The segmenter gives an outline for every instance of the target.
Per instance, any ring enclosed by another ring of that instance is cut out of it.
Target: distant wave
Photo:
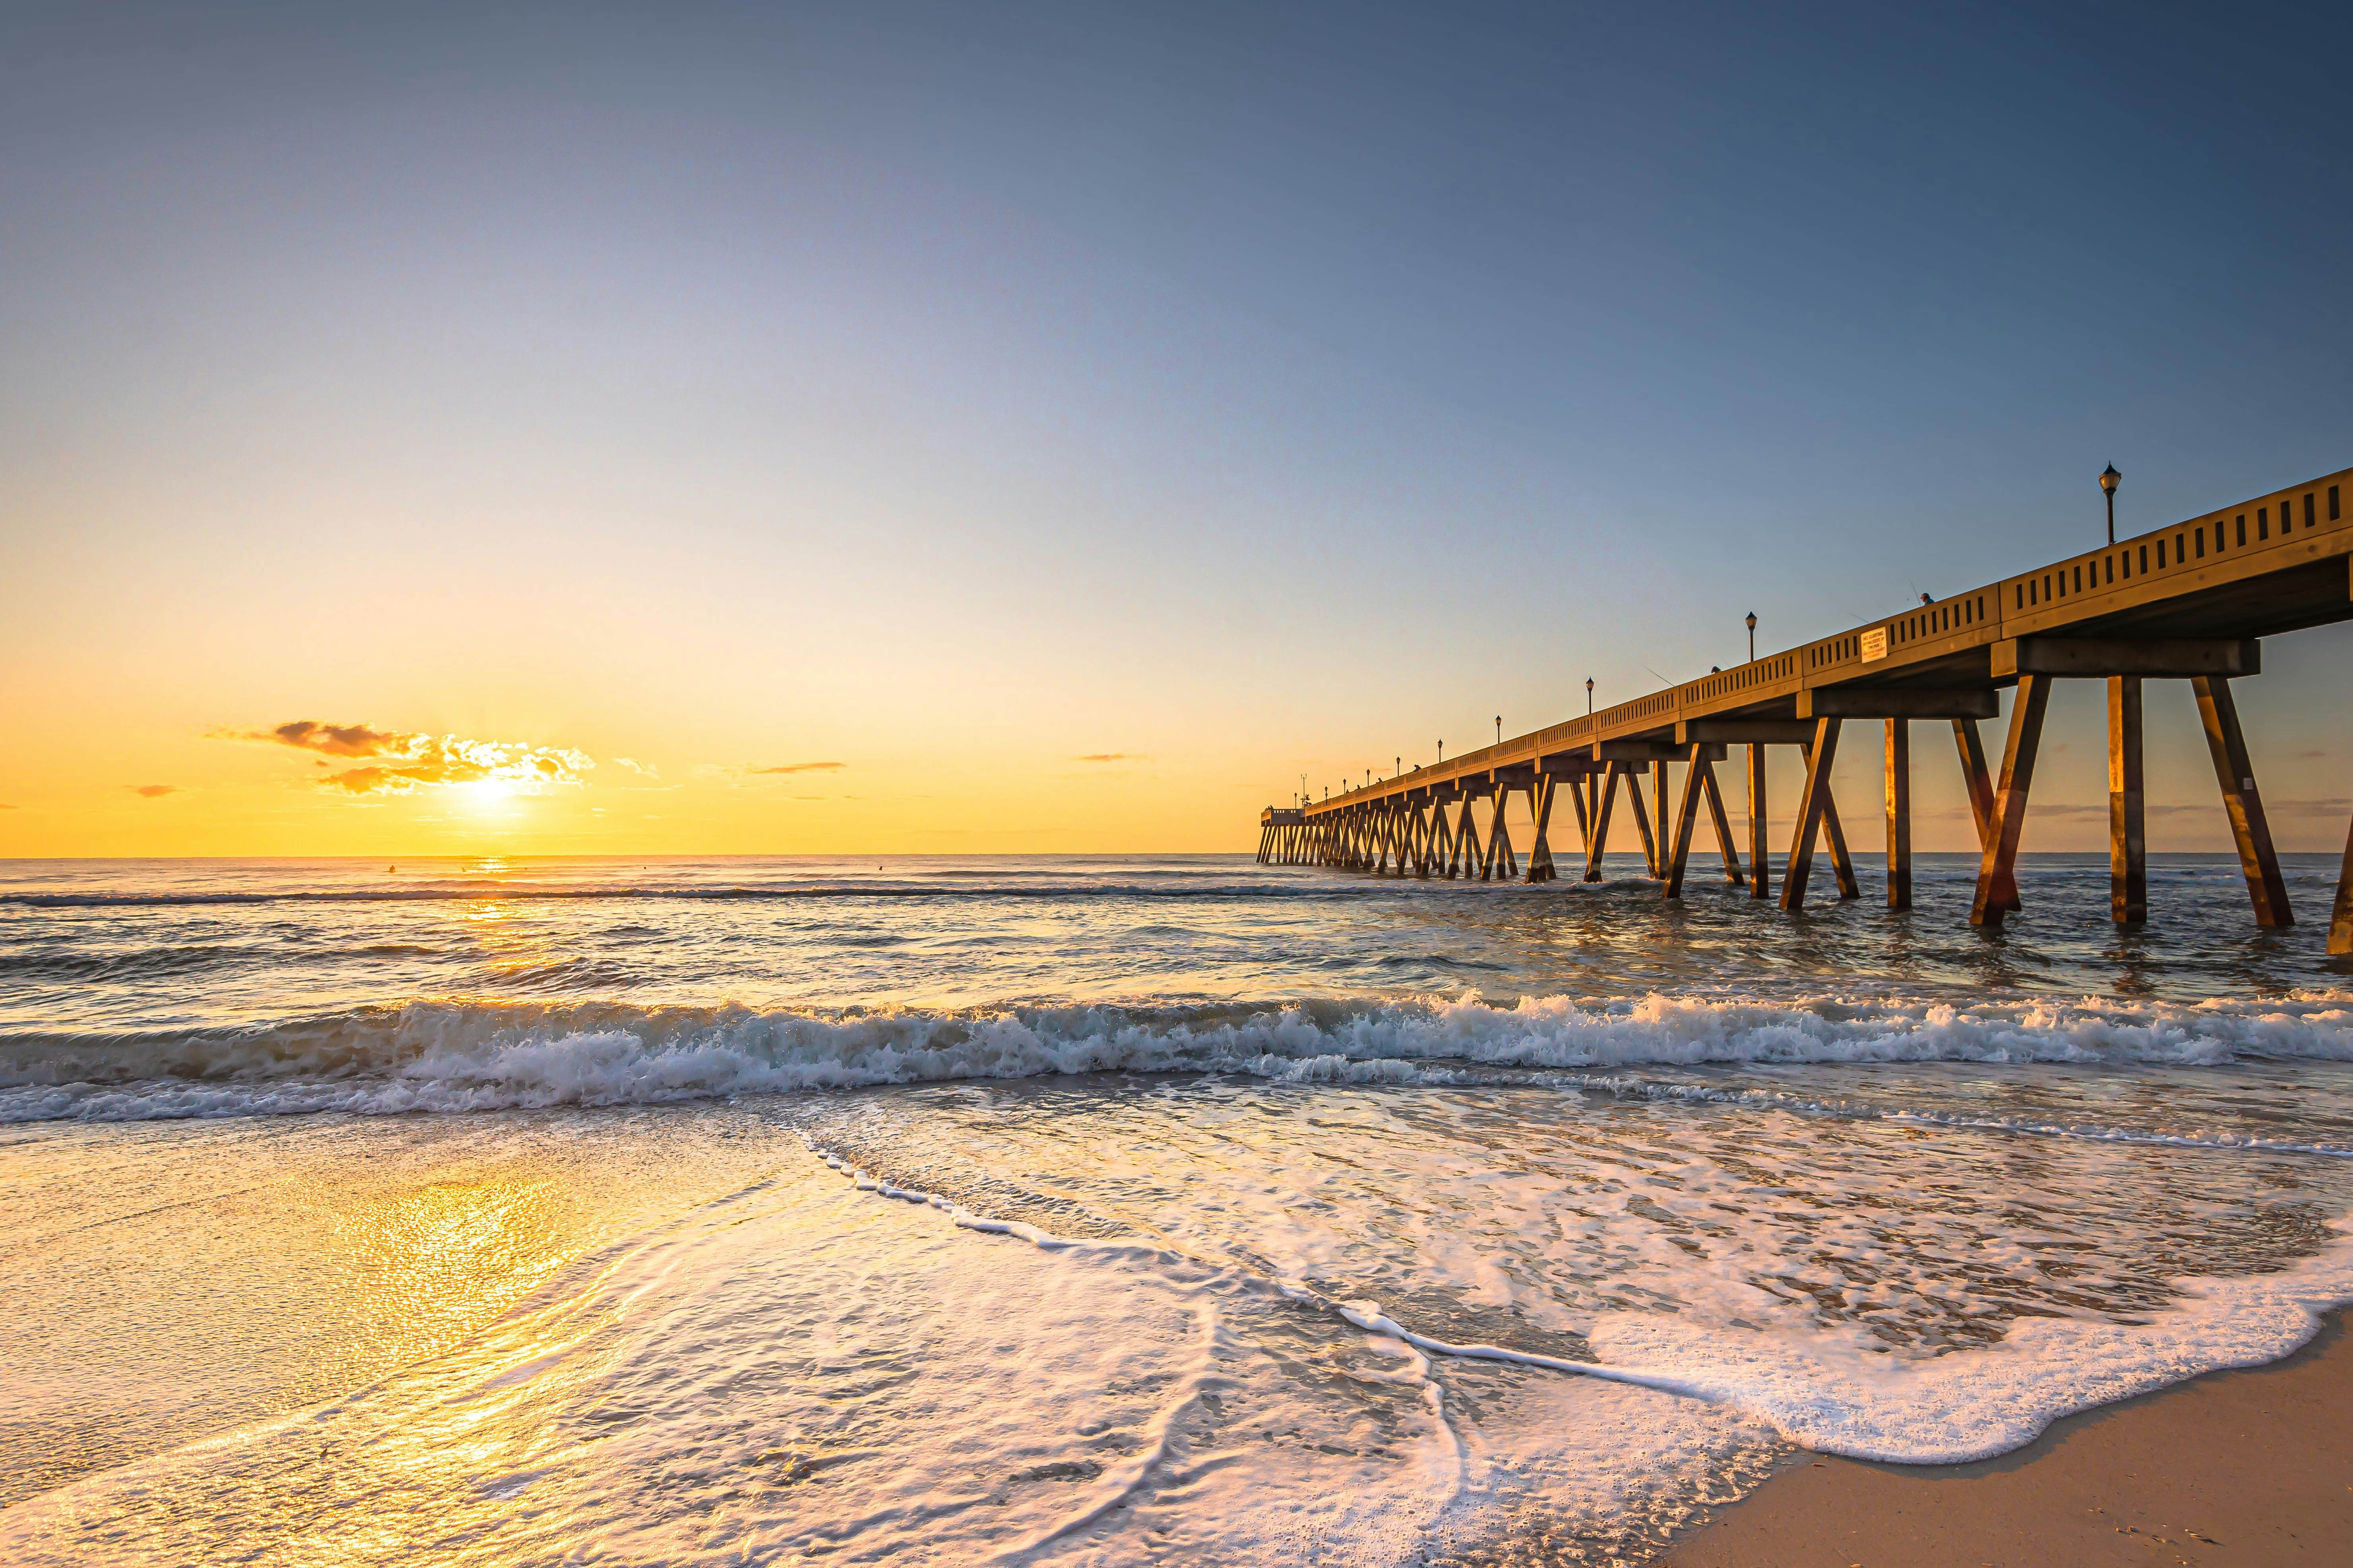
[[[1282,1081],[1435,1086],[1531,1071],[1576,1088],[1805,1113],[1939,1120],[1934,1110],[1877,1108],[1651,1079],[1637,1069],[1733,1065],[1957,1062],[2215,1066],[2241,1060],[2353,1061],[2353,1001],[2334,994],[2184,1006],[2016,1000],[1979,1005],[1650,996],[1606,1004],[1550,996],[1498,1008],[1471,998],[1211,1005],[1034,1005],[958,1011],[805,1011],[513,1003],[419,1002],[237,1029],[0,1035],[0,1121],[118,1121],[333,1111],[364,1114],[639,1104],[960,1079],[1013,1079],[1056,1074],[1223,1072]],[[2261,1147],[2263,1141],[2198,1130],[1993,1123],[1972,1112],[1947,1121],[2044,1133]],[[2333,1146],[2281,1143],[2279,1148],[2345,1153]]]
[[[1142,899],[1250,900],[1391,895],[1399,885],[1394,881],[1315,882],[1222,881],[1190,887],[1150,882],[1082,882],[1076,879],[1063,882],[1010,882],[998,884],[825,881],[806,883],[675,887],[621,884],[554,887],[469,884],[406,888],[132,892],[0,893],[0,905],[37,909],[134,908],[486,900],[680,900],[1007,899],[1063,900],[1120,897]],[[1466,886],[1492,895],[1494,885],[1440,883],[1418,884],[1436,890]]]
[[[37,947],[0,951],[0,981],[71,983],[149,981],[184,975],[198,975],[219,969],[258,963],[301,968],[360,961],[441,957],[440,950],[416,942],[376,942],[355,945],[201,943],[129,950]]]

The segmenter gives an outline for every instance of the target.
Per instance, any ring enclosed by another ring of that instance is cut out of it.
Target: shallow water
[[[1641,1562],[1708,1504],[1737,1496],[1802,1447],[1914,1461],[2001,1452],[2071,1409],[2291,1350],[2353,1286],[2353,1013],[2322,943],[2333,863],[2290,866],[2301,927],[2259,934],[2231,863],[2182,857],[2152,868],[2153,927],[2122,939],[2105,924],[2105,865],[2063,858],[2029,866],[2025,914],[1997,938],[1967,928],[1968,863],[1932,860],[1914,914],[1830,901],[1796,919],[1711,883],[1673,909],[1647,883],[1467,888],[1184,858],[455,863],[16,863],[0,870],[0,1308],[21,1339],[0,1373],[0,1554],[28,1561],[536,1561]]]

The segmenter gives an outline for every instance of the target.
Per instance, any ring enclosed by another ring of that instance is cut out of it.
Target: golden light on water
[[[554,1184],[545,1177],[494,1177],[467,1182],[445,1181],[370,1197],[336,1215],[331,1235],[360,1283],[352,1313],[377,1326],[371,1359],[396,1364],[435,1354],[458,1342],[469,1329],[519,1300],[559,1266],[565,1254],[551,1245]]]

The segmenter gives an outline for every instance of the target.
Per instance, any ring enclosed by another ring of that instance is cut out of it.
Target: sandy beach
[[[2341,1311],[2298,1353],[2266,1367],[2221,1373],[2063,1420],[2028,1447],[1991,1461],[1954,1467],[1901,1467],[1818,1457],[1792,1467],[1662,1557],[1660,1568],[1947,1568],[1952,1565],[2337,1563],[2353,1558],[2353,1343]]]

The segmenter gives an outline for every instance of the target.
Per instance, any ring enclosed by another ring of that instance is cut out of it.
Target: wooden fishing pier
[[[1915,607],[1890,617],[1325,799],[1264,812],[1258,860],[1393,875],[1549,882],[1560,877],[1550,839],[1556,799],[1565,784],[1583,845],[1582,879],[1599,882],[1611,816],[1621,792],[1639,831],[1649,872],[1668,898],[1680,897],[1703,804],[1728,879],[1758,900],[1772,896],[1766,837],[1766,747],[1798,747],[1806,774],[1778,897],[1783,910],[1802,908],[1818,845],[1827,847],[1841,899],[1862,896],[1829,781],[1846,721],[1883,724],[1889,907],[1912,905],[1910,725],[1949,722],[1982,853],[1970,922],[1996,927],[2019,903],[2015,868],[2052,682],[2066,679],[2106,681],[2113,920],[2126,926],[2147,920],[2142,747],[2143,682],[2186,679],[2194,694],[2259,926],[2285,927],[2294,921],[2230,683],[2260,673],[2260,638],[2353,618],[2353,521],[2344,511],[2350,468]],[[1746,854],[1736,840],[1714,765],[1746,747]],[[2349,833],[2329,936],[2330,953],[2353,953],[2353,833]],[[2000,714],[1999,690],[2015,689],[2000,773],[1989,774],[1977,724]],[[1515,793],[1526,795],[1534,831],[1524,860],[1511,839],[1504,811]],[[1682,790],[1670,810],[1670,766],[1681,766]]]

